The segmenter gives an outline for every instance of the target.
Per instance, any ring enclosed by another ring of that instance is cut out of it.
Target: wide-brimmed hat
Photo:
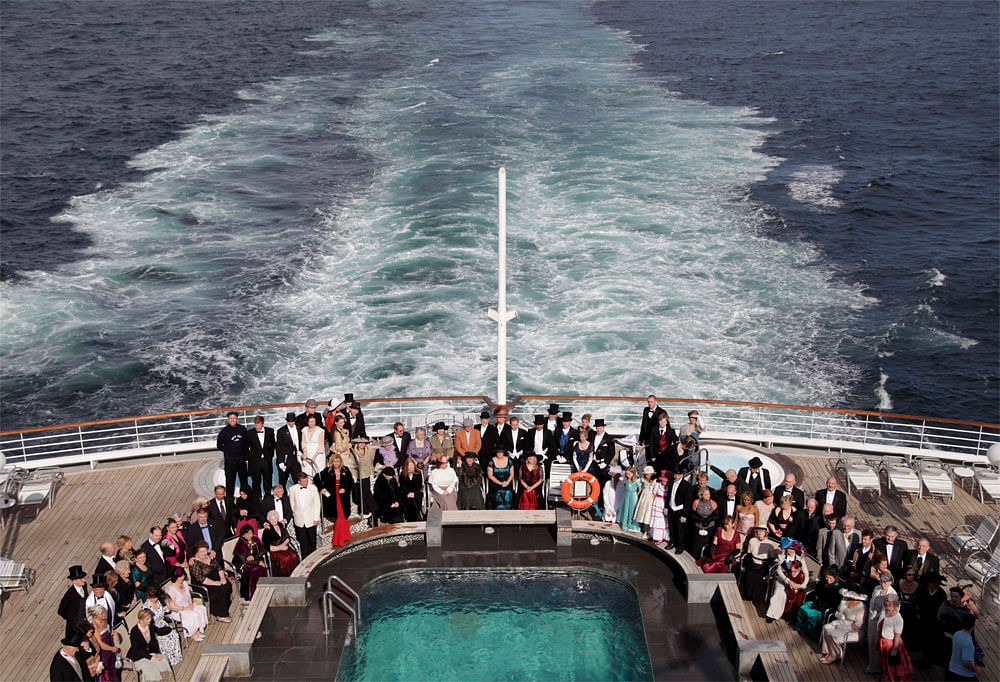
[[[863,602],[867,601],[867,595],[859,592],[855,592],[850,590],[846,588],[841,588],[840,593],[843,599]]]
[[[393,436],[387,435],[380,438],[380,446],[387,446],[393,444],[394,440]]]
[[[314,399],[311,398],[306,401],[305,406],[307,408],[316,408],[318,404],[318,402]]]
[[[360,443],[369,444],[369,438],[359,436],[352,438],[350,442],[353,444],[362,444]]]
[[[74,565],[69,568],[69,573],[66,579],[74,580],[81,579],[85,579],[89,575],[85,572],[84,572],[81,565]]]
[[[558,404],[553,403],[549,405],[548,410],[548,414],[550,415],[554,415],[558,414],[559,408]]]
[[[663,469],[660,473],[659,479],[658,480],[662,482],[669,482],[670,478],[668,476],[668,471]]]
[[[762,460],[759,457],[755,456],[749,460],[748,464],[750,468],[760,468],[763,464]]]
[[[541,414],[534,414],[534,425],[538,426],[539,425],[544,425],[546,421],[546,417]]]
[[[478,457],[477,453],[471,450],[467,450],[463,455],[463,457],[467,458],[472,457],[470,458],[474,458]]]
[[[646,465],[643,470],[643,475],[648,474],[656,474],[655,469],[654,467],[650,465]]]
[[[572,412],[566,411],[562,413],[562,421],[572,421]]]
[[[434,431],[443,430],[447,430],[447,428],[444,422],[440,421],[436,423],[435,423],[432,429]]]

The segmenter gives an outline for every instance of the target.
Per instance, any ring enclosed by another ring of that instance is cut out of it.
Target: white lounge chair
[[[954,483],[948,471],[942,463],[936,460],[922,460],[917,465],[917,470],[921,481],[931,500],[941,503],[954,499]]]
[[[857,493],[870,493],[876,496],[881,495],[881,484],[879,474],[869,461],[863,458],[845,457],[838,460],[835,467],[842,470],[847,483],[847,490],[850,495],[852,485]]]
[[[1000,518],[987,516],[976,527],[966,524],[958,525],[947,534],[947,541],[958,551],[960,556],[968,552],[980,552],[989,550],[1000,529]]]
[[[550,471],[546,498],[550,501],[554,499],[561,500],[561,487],[563,482],[572,472],[570,464],[552,463]]]
[[[886,474],[888,492],[895,495],[901,504],[915,504],[922,496],[922,485],[917,472],[907,462],[904,457],[894,456],[886,456],[882,458],[881,467]]]
[[[974,476],[975,485],[978,485],[980,499],[981,503],[985,504],[985,498],[984,493],[989,496],[996,505],[1000,506],[1000,472],[992,468],[976,468]]]
[[[35,571],[23,564],[12,560],[0,557],[0,588],[4,591],[25,591],[27,594],[35,581]]]
[[[963,567],[964,572],[971,578],[978,582],[985,593],[986,586],[991,580],[1000,576],[1000,543],[994,548],[991,554],[985,551],[977,552],[969,556]]]

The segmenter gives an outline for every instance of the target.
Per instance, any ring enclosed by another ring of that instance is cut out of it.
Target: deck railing
[[[686,422],[686,412],[696,408],[707,426],[706,437],[756,442],[770,446],[795,446],[867,453],[934,456],[953,461],[984,463],[987,447],[1000,441],[1000,425],[869,412],[774,404],[685,399],[661,399],[658,403],[668,411],[675,428]],[[228,412],[236,411],[240,421],[250,429],[255,415],[263,415],[268,426],[280,428],[287,412],[303,412],[303,402],[181,412],[0,432],[0,449],[9,464],[33,468],[40,466],[61,466],[129,458],[167,456],[178,453],[215,450],[215,440]],[[546,414],[549,403],[557,403],[562,411],[572,411],[575,424],[587,413],[604,419],[611,434],[637,433],[646,398],[595,396],[522,396],[506,407],[494,405],[484,395],[361,400],[369,436],[388,434],[397,420],[411,431],[443,421],[452,432],[468,417],[478,424],[479,411],[499,409],[519,418],[523,427],[532,428],[534,414]],[[329,406],[321,404],[318,410],[321,414]]]

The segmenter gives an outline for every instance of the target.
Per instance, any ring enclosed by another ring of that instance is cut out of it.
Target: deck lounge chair
[[[987,516],[976,527],[966,524],[958,525],[947,534],[947,541],[959,552],[960,556],[968,552],[980,552],[989,550],[1000,529],[1000,518]]]
[[[12,560],[0,557],[0,589],[6,592],[11,591],[22,591],[29,592],[31,587],[35,581],[35,571],[25,565]]]
[[[986,586],[991,580],[1000,576],[1000,542],[990,554],[985,551],[977,552],[969,556],[963,567],[964,572],[971,578],[978,582],[985,593]]]
[[[994,503],[1000,506],[1000,472],[992,468],[976,468],[974,476],[974,480],[979,489],[979,494],[981,503],[985,504],[985,495],[988,495]]]
[[[954,499],[954,482],[945,466],[937,460],[923,460],[917,464],[917,470],[921,481],[931,499],[940,503]]]
[[[870,493],[876,496],[881,495],[881,484],[879,474],[869,461],[863,458],[845,457],[837,461],[835,468],[842,470],[847,483],[847,490],[849,494],[853,485],[856,493]]]
[[[886,456],[882,458],[881,467],[886,474],[888,492],[895,495],[901,504],[915,504],[922,496],[922,485],[916,470],[908,464],[905,458],[897,456]]]
[[[561,487],[563,482],[572,472],[570,464],[552,463],[550,471],[546,497],[547,502],[554,500],[561,500]]]

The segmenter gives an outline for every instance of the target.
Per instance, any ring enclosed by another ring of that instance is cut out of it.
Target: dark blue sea
[[[352,390],[360,396],[494,393],[495,325],[484,314],[495,302],[496,170],[503,164],[508,175],[509,303],[519,314],[509,327],[511,393],[646,394],[833,406],[1000,422],[1000,69],[1000,5],[994,2],[597,2],[489,0],[200,2],[1,0],[0,22],[0,429],[172,410],[322,398]]]

